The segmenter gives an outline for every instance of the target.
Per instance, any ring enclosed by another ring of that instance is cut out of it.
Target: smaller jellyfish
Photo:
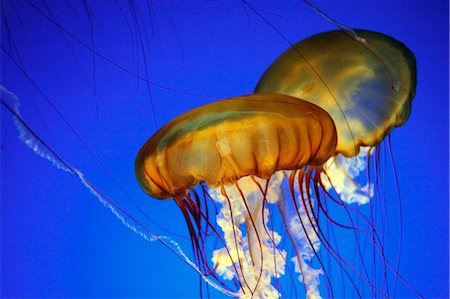
[[[295,280],[302,281],[307,298],[321,298],[325,291],[330,298],[336,296],[336,284],[348,282],[352,289],[346,296],[390,296],[389,283],[372,278],[374,273],[381,273],[385,280],[389,271],[398,277],[398,273],[388,260],[380,237],[370,219],[349,203],[367,203],[373,195],[373,186],[368,180],[364,187],[356,180],[363,174],[373,147],[377,146],[394,127],[402,125],[408,118],[414,93],[416,72],[414,56],[403,44],[383,34],[358,30],[353,35],[340,31],[319,34],[300,42],[277,59],[262,77],[253,94],[218,101],[196,108],[177,117],[164,126],[143,145],[136,158],[135,171],[138,182],[144,191],[154,198],[175,200],[185,218],[190,235],[195,259],[203,277],[217,281],[217,288],[227,294],[242,298],[298,297]],[[348,231],[356,247],[349,253],[341,252],[333,227]],[[380,260],[382,269],[370,268],[368,264]],[[362,249],[369,241],[374,249],[367,253]]]
[[[403,125],[410,115],[411,102],[415,95],[416,79],[416,61],[413,53],[400,41],[381,33],[364,30],[345,31],[339,30],[317,34],[299,42],[277,58],[263,75],[257,84],[255,92],[269,92],[289,95],[318,105],[329,113],[336,125],[338,136],[337,152],[349,157],[355,156],[359,152],[360,146],[373,146],[379,144],[393,128]]]

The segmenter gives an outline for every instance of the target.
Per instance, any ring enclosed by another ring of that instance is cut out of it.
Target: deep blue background
[[[146,196],[136,183],[133,170],[134,156],[141,145],[155,130],[150,102],[153,102],[158,127],[182,112],[212,100],[188,94],[193,93],[223,98],[250,93],[265,68],[290,45],[239,1],[164,1],[135,1],[139,24],[133,23],[131,6],[124,1],[85,1],[46,1],[31,1],[81,41],[124,68],[140,76],[178,91],[175,92],[150,85],[151,101],[146,84],[101,58],[61,31],[24,0],[2,1],[2,44],[26,70],[29,76],[57,108],[120,184],[155,221],[174,232],[185,233],[185,223],[173,202],[156,201]],[[187,265],[159,243],[148,243],[127,229],[84,188],[75,177],[57,170],[23,145],[19,140],[9,114],[2,108],[1,168],[1,297],[198,297],[198,277]],[[416,54],[418,66],[418,88],[409,122],[391,134],[403,201],[404,223],[401,274],[426,297],[448,298],[448,155],[448,41],[448,0],[438,1],[316,1],[317,5],[338,21],[350,27],[381,31],[402,41]],[[113,199],[144,221],[117,186],[82,145],[37,90],[2,51],[1,83],[21,99],[23,117],[58,153]],[[262,14],[292,42],[335,27],[299,1],[252,1]],[[155,232],[161,232],[157,227],[146,222]],[[143,46],[140,42],[138,31],[142,34]]]

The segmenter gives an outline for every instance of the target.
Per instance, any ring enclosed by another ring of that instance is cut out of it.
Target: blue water
[[[151,219],[172,232],[186,234],[185,222],[173,201],[157,201],[143,194],[134,178],[133,163],[138,149],[157,129],[176,115],[217,98],[229,97],[250,93],[267,66],[290,45],[252,11],[237,1],[188,1],[135,2],[136,23],[128,2],[83,1],[32,1],[2,1],[2,46],[27,73],[29,81],[3,50],[1,58],[1,84],[20,98],[22,115],[29,125],[64,159],[83,173],[96,186],[157,233],[167,234],[141,215],[126,197],[131,196]],[[59,171],[20,142],[9,113],[2,109],[1,164],[1,297],[199,297],[198,275],[159,242],[148,243],[130,231],[96,200],[73,175]],[[418,66],[418,86],[410,118],[404,126],[395,130],[391,136],[401,194],[403,213],[403,245],[400,272],[424,297],[448,298],[448,205],[449,201],[448,150],[448,1],[316,1],[317,5],[338,21],[350,27],[380,31],[401,40],[416,54]],[[253,1],[258,10],[290,41],[295,42],[316,33],[336,28],[301,2]],[[413,296],[406,287],[400,287],[399,296]],[[181,245],[189,252],[189,242],[180,238]],[[43,16],[39,10],[54,20],[60,27]],[[159,84],[147,84],[145,80]]]

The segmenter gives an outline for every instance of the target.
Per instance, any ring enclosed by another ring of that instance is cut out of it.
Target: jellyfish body
[[[288,296],[279,281],[283,275],[293,283],[296,275],[303,284],[307,298],[321,298],[321,290],[333,297],[332,279],[337,275],[326,263],[335,263],[343,277],[351,282],[355,296],[362,296],[357,278],[368,287],[371,296],[389,296],[388,282],[380,283],[371,278],[372,271],[367,269],[367,255],[361,250],[359,233],[366,237],[373,245],[371,261],[381,261],[385,279],[388,271],[398,275],[386,257],[382,241],[370,220],[356,209],[346,206],[351,203],[366,204],[373,195],[373,187],[369,180],[364,187],[356,181],[364,170],[372,147],[377,146],[392,129],[403,124],[409,116],[411,103],[414,94],[416,73],[414,56],[403,44],[385,35],[367,31],[357,31],[354,35],[339,31],[316,35],[299,43],[278,58],[269,68],[260,80],[254,94],[218,101],[189,111],[172,120],[148,140],[138,153],[135,166],[136,177],[143,190],[151,196],[160,199],[174,198],[186,220],[191,237],[195,258],[203,276],[216,279],[225,293],[245,298],[271,298]],[[352,262],[333,245],[330,227],[335,227],[353,232],[356,249]],[[345,219],[332,213],[331,205],[340,210]],[[320,247],[324,248],[329,262],[319,253]],[[326,283],[323,289],[318,288],[322,275]],[[286,250],[283,242],[290,242],[292,250]]]
[[[170,198],[182,195],[202,181],[211,187],[233,184],[241,177],[252,175],[267,179],[277,170],[299,169],[305,165],[321,165],[335,153],[336,134],[333,122],[327,113],[316,105],[288,96],[277,94],[259,94],[233,98],[212,103],[187,112],[174,119],[155,134],[141,149],[136,159],[136,175],[140,184],[149,195],[156,198]]]
[[[318,34],[299,42],[277,58],[260,79],[254,92],[271,92],[289,95],[314,103],[329,113],[335,123],[338,135],[337,151],[349,157],[357,155],[360,146],[373,146],[379,144],[392,129],[405,123],[409,116],[411,108],[411,102],[415,94],[416,78],[416,66],[414,54],[401,42],[384,34],[365,30],[356,30],[351,33],[341,30]]]

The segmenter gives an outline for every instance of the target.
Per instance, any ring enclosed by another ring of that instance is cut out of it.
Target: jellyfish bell
[[[349,157],[359,153],[360,146],[373,146],[379,144],[393,128],[403,125],[409,117],[412,100],[415,94],[416,78],[416,67],[414,54],[400,41],[381,33],[364,30],[345,31],[339,30],[318,34],[301,41],[287,50],[273,62],[260,79],[255,89],[255,93],[264,92],[271,92],[289,95],[314,103],[328,112],[335,123],[338,135],[337,152]]]
[[[208,186],[215,187],[232,184],[242,177],[252,175],[267,179],[277,170],[299,169],[305,165],[321,165],[335,153],[336,131],[332,120],[324,110],[313,104],[289,96],[265,93],[265,94],[249,95],[218,101],[189,111],[175,118],[149,139],[139,152],[136,159],[136,175],[141,186],[150,196],[157,198],[169,198],[183,195],[185,191],[194,187],[203,180]]]

